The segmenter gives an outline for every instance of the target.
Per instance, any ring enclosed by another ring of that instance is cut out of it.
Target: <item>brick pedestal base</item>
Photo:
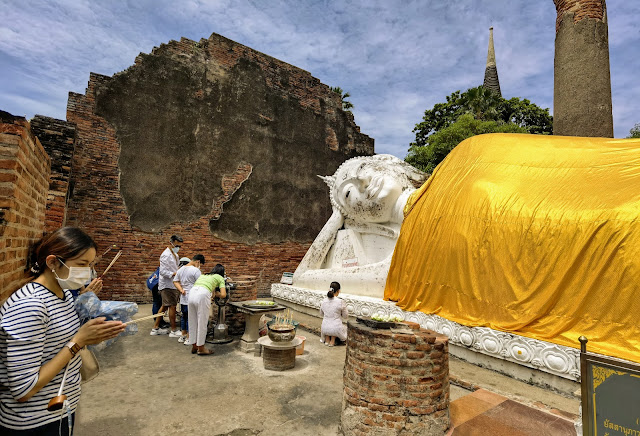
[[[264,369],[271,370],[282,371],[294,368],[295,364],[296,351],[295,347],[288,349],[272,349],[263,347],[262,354],[263,352],[263,359]]]
[[[344,393],[340,428],[344,435],[390,436],[394,435],[442,435],[450,424],[449,416],[448,337],[423,329],[395,333],[384,329],[372,329],[356,322],[349,322],[347,353],[344,372]]]

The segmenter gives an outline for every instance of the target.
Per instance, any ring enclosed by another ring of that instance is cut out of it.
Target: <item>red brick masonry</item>
[[[575,24],[576,23],[585,18],[589,18],[601,21],[605,20],[606,12],[606,5],[605,0],[553,0],[557,10],[556,27],[556,32],[557,32],[563,19],[564,13],[574,13],[573,19]]]
[[[341,422],[341,431],[346,435],[426,435],[443,434],[450,424],[449,413],[449,394],[448,337],[425,329],[403,331],[370,328],[358,323],[349,321],[348,326],[348,341],[344,374],[344,389]]]
[[[242,275],[241,276],[231,277],[231,282],[236,284],[236,289],[231,292],[231,296],[229,301],[237,302],[240,301],[253,300],[257,298],[257,290],[256,277],[252,276]],[[240,335],[244,333],[245,323],[245,319],[244,314],[238,312],[234,313],[227,306],[225,314],[225,323],[228,327],[230,335]],[[216,304],[212,304],[213,321],[217,320],[218,314],[218,307]]]
[[[50,159],[39,141],[32,133],[29,123],[23,117],[14,117],[4,111],[0,118],[0,300],[5,299],[26,280],[28,276],[25,271],[26,261],[30,245],[42,236],[45,218],[45,208],[49,187]]]

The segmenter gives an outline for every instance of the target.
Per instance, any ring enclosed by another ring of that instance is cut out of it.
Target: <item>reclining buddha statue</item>
[[[423,312],[474,330],[466,330],[468,341],[461,344],[531,366],[564,373],[574,368],[575,358],[549,347],[549,343],[579,349],[578,337],[586,336],[593,352],[640,363],[640,326],[636,318],[640,310],[640,145],[639,139],[589,138],[518,134],[477,135],[460,143],[433,172],[417,191],[413,186],[426,180],[426,176],[393,156],[358,157],[344,162],[333,176],[323,178],[329,186],[333,213],[307,252],[294,275],[293,286],[326,291],[331,280],[340,282],[345,294],[386,299],[405,312]],[[446,333],[456,337],[453,326]]]
[[[343,163],[332,176],[321,177],[329,187],[329,194],[333,213],[318,235],[294,273],[293,286],[324,291],[332,281],[339,281],[346,293],[364,296],[382,298],[389,267],[404,215],[403,210],[408,198],[427,179],[427,174],[421,172],[405,162],[391,155],[377,155],[350,159]]]

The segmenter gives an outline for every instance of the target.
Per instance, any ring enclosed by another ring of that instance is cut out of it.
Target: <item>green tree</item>
[[[499,114],[497,119],[507,123],[511,123],[527,129],[528,132],[534,134],[553,134],[553,118],[549,113],[549,108],[543,109],[526,99],[521,99],[514,97],[508,100],[502,98],[498,107]]]
[[[346,100],[346,99],[350,97],[349,93],[342,90],[342,88],[338,87],[331,87],[330,90],[340,95],[342,102],[342,109],[346,111],[350,111],[354,106],[350,101]]]
[[[433,108],[425,111],[422,122],[418,123],[413,130],[416,135],[416,140],[410,146],[423,146],[427,144],[427,138],[434,133],[452,124],[463,114],[470,113],[478,120],[493,120],[504,123],[512,123],[525,128],[531,133],[542,134],[551,134],[553,120],[547,109],[542,109],[528,100],[515,97],[507,100],[499,96],[483,86],[475,87],[464,92],[456,91],[446,98],[446,102],[435,104]]]
[[[456,121],[430,135],[427,139],[427,143],[422,147],[412,143],[405,161],[417,168],[430,174],[440,162],[447,156],[449,152],[465,139],[476,135],[488,133],[529,133],[528,129],[513,123],[505,123],[500,121],[490,120],[484,121],[475,118],[472,114],[468,113],[460,116]]]
[[[636,123],[633,128],[630,129],[630,136],[627,137],[630,138],[640,138],[640,123]]]
[[[416,135],[416,141],[410,144],[409,153],[405,160],[418,168],[431,172],[460,141],[477,134],[496,132],[508,132],[542,134],[551,134],[553,121],[548,109],[542,109],[528,100],[515,97],[507,100],[486,88],[480,86],[463,92],[457,91],[446,97],[446,102],[437,104],[431,109],[426,111],[422,121],[416,125],[413,131]]]
[[[497,94],[489,89],[482,86],[479,86],[475,88],[471,88],[461,95],[460,99],[461,107],[465,113],[471,113],[477,120],[494,120],[498,119],[500,112],[500,105],[503,99]]]

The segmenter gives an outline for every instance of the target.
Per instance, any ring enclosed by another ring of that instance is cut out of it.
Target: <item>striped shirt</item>
[[[60,299],[51,291],[40,284],[31,282],[13,293],[0,309],[0,425],[11,429],[22,430],[35,428],[59,420],[65,410],[53,412],[47,411],[48,402],[58,394],[64,372],[64,368],[46,385],[27,401],[20,404],[17,400],[25,396],[37,383],[41,366],[50,361],[72,338],[79,329],[80,324],[72,296],[68,290],[64,290],[64,300]],[[71,360],[63,392],[70,404],[71,410],[75,411],[80,395],[80,375],[81,359],[79,355]]]

